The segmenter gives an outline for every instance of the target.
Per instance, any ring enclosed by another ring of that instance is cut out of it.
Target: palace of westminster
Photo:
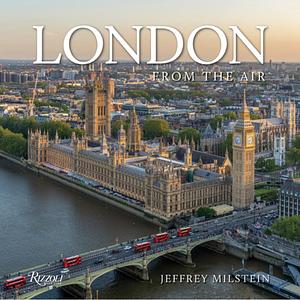
[[[117,140],[111,139],[111,108],[114,95],[114,81],[110,79],[97,78],[87,88],[87,97],[85,105],[85,122],[86,136],[79,138],[73,133],[71,139],[60,140],[57,132],[54,140],[49,140],[49,134],[38,131],[28,133],[28,160],[32,163],[39,165],[51,165],[96,181],[102,186],[139,201],[143,203],[145,212],[165,219],[169,219],[175,216],[194,212],[200,207],[206,207],[224,204],[232,205],[237,209],[247,208],[254,200],[254,165],[256,155],[265,151],[274,151],[274,158],[282,162],[284,160],[285,148],[289,147],[296,134],[295,116],[296,112],[294,103],[290,101],[284,102],[276,102],[272,107],[272,118],[258,121],[251,121],[244,93],[242,110],[233,130],[233,164],[230,160],[226,150],[225,158],[210,151],[196,151],[194,142],[180,141],[176,144],[174,139],[171,145],[166,146],[161,143],[156,147],[150,147],[141,140],[141,130],[136,113],[134,109],[130,112],[130,124],[128,132],[121,126]],[[213,143],[210,137],[209,144]]]

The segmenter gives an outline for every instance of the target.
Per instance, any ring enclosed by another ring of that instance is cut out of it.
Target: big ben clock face
[[[253,135],[249,135],[248,137],[247,135],[247,145],[249,145],[249,146],[254,144],[254,139]]]
[[[235,144],[237,145],[241,145],[241,142],[242,140],[240,135],[235,135],[234,140]]]

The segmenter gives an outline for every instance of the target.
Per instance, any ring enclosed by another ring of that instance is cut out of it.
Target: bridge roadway
[[[149,278],[147,266],[150,262],[159,257],[166,255],[170,258],[186,264],[192,264],[191,251],[197,246],[213,240],[221,240],[224,229],[231,229],[245,225],[253,224],[257,217],[269,214],[278,211],[274,205],[253,211],[242,211],[235,214],[192,225],[192,232],[190,236],[186,237],[177,237],[175,229],[169,231],[171,238],[167,241],[160,243],[153,243],[153,236],[147,236],[115,245],[81,254],[79,254],[82,258],[82,263],[76,266],[70,267],[68,273],[64,274],[61,282],[56,282],[51,285],[41,286],[35,282],[30,282],[29,272],[35,271],[42,275],[61,275],[63,265],[61,260],[38,266],[0,277],[0,299],[23,298],[29,299],[37,296],[53,288],[59,288],[64,286],[77,285],[81,287],[86,291],[91,290],[91,285],[95,279],[111,271],[123,269],[134,269],[137,276],[144,280],[148,280]],[[5,289],[4,284],[4,280],[18,276],[23,275],[27,277],[27,283],[17,290],[13,289]],[[142,253],[134,251],[133,245],[138,242],[143,242],[146,241],[151,241],[151,249]],[[131,246],[126,248],[124,246]]]

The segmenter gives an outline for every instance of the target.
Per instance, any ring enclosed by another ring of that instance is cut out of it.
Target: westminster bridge
[[[263,216],[276,211],[276,207],[265,207],[265,208],[248,211],[237,212],[236,214],[218,218],[216,219],[191,225],[192,230],[189,236],[182,237],[176,236],[176,230],[168,230],[170,239],[160,243],[153,243],[153,236],[149,236],[143,237],[89,252],[80,254],[82,260],[81,264],[70,267],[68,273],[63,273],[63,265],[61,260],[56,261],[17,272],[13,274],[5,275],[0,278],[0,299],[9,299],[13,298],[28,299],[35,297],[54,288],[63,288],[71,293],[83,296],[87,298],[92,298],[92,283],[98,278],[105,274],[116,270],[143,280],[149,280],[148,265],[154,260],[162,256],[188,266],[193,266],[192,255],[192,250],[199,245],[208,245],[214,242],[222,243],[223,235],[224,230],[237,228],[246,225],[253,224],[258,216]],[[26,284],[18,289],[5,289],[3,281],[21,275],[26,276],[27,280]],[[44,285],[43,282],[30,281],[30,275],[34,271],[45,278],[49,275],[62,279],[59,281]],[[137,243],[145,242],[147,241],[151,242],[151,249],[143,252],[135,252],[133,245]]]

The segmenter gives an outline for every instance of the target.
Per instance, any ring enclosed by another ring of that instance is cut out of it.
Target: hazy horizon
[[[225,62],[231,60],[231,31],[228,26],[237,25],[258,48],[259,42],[259,32],[256,28],[257,24],[269,26],[265,34],[265,61],[297,63],[300,59],[300,27],[300,19],[298,15],[300,8],[300,1],[294,0],[283,1],[279,0],[231,0],[227,1],[217,0],[206,1],[192,0],[184,2],[177,0],[157,0],[147,1],[129,0],[125,1],[117,0],[106,1],[88,0],[83,2],[78,0],[52,1],[29,0],[25,1],[10,0],[1,4],[2,12],[0,23],[0,59],[15,60],[35,60],[36,42],[36,32],[32,27],[36,25],[45,25],[44,36],[45,59],[53,60],[59,52],[63,52],[62,47],[63,39],[68,30],[75,26],[83,24],[93,26],[100,31],[104,39],[104,50],[101,56],[101,61],[106,61],[108,45],[107,41],[108,33],[104,26],[112,24],[127,41],[135,48],[135,33],[130,26],[137,25],[162,25],[174,27],[182,33],[186,42],[189,34],[196,27],[207,24],[214,25],[222,29],[228,38],[228,50],[223,60]],[[75,35],[72,42],[74,55],[82,59],[93,56],[95,49],[95,41],[92,35],[84,30]],[[202,33],[197,42],[203,42],[202,46],[197,46],[201,57],[209,59],[216,56],[219,42],[215,35],[211,33]],[[175,42],[173,37],[169,34],[160,34],[158,50],[159,58],[163,59],[173,55]],[[149,56],[149,32],[145,28],[141,35],[142,60],[146,60]],[[254,56],[241,44],[239,50],[239,57],[241,61],[255,61]],[[116,57],[120,60],[129,60],[129,56],[116,42]],[[190,61],[189,56],[185,50],[179,61]]]

